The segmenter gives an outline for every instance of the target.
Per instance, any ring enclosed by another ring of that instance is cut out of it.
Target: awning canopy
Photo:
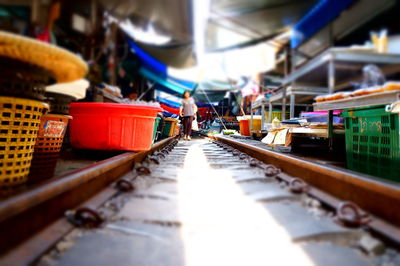
[[[319,0],[222,0],[210,0],[210,14],[206,30],[206,51],[216,52],[248,45],[253,45],[259,42],[267,40],[283,32],[291,29]]]
[[[191,0],[126,0],[113,1],[105,0],[99,0],[105,9],[109,12],[109,16],[119,20],[118,23],[121,29],[128,35],[133,38],[139,47],[151,55],[159,61],[174,67],[181,68],[193,66],[196,62],[193,47],[193,26],[192,19]]]
[[[217,103],[223,99],[224,99],[225,96],[227,91],[222,91],[208,90],[204,90],[198,89],[198,91],[197,89],[193,95],[193,98],[197,101],[202,102]]]
[[[322,0],[313,8],[294,26],[293,30],[293,34],[291,40],[291,47],[296,48],[302,43],[321,29],[337,17],[340,13],[351,5],[355,0],[343,0],[339,1],[335,0]]]
[[[143,67],[139,69],[139,74],[140,74],[156,83],[159,86],[155,87],[158,89],[174,95],[183,95],[183,93],[187,90],[191,92],[192,92],[196,89],[195,88],[191,88],[183,86],[183,85],[178,83],[174,80],[169,78],[164,78],[147,69]]]
[[[168,68],[183,68],[192,67],[192,77],[202,77],[201,82],[209,82],[194,94],[196,98],[204,100],[205,96],[213,95],[215,99],[220,98],[229,90],[235,89],[229,84],[231,80],[239,81],[242,76],[251,77],[275,67],[274,54],[277,49],[276,44],[271,39],[285,32],[301,28],[302,18],[312,10],[314,6],[320,2],[340,3],[336,6],[345,6],[354,0],[333,1],[335,0],[208,0],[201,1],[195,0],[125,0],[113,1],[99,0],[108,11],[111,17],[118,18],[120,27],[130,38],[129,44],[143,63],[140,74],[157,83],[157,89],[161,89],[175,95],[181,95],[186,89],[193,91],[200,80],[193,82],[172,77],[169,73]],[[198,64],[200,70],[195,70],[196,60],[214,54],[215,58],[209,58],[210,65]],[[203,33],[197,29],[198,17],[203,19],[204,38],[198,38],[198,33]],[[225,85],[210,86],[210,80],[219,81]],[[195,9],[203,6],[203,10]],[[203,50],[197,48],[204,45]],[[198,54],[194,53],[195,46]]]
[[[198,3],[193,0],[123,0],[115,1],[99,0],[111,16],[119,19],[120,28],[135,41],[138,47],[152,56],[159,61],[177,68],[186,68],[196,65],[197,58],[194,47],[196,31],[195,18],[198,10],[192,7],[197,4],[210,8],[199,14],[206,17],[204,38],[202,38],[203,43],[196,43],[196,47],[205,45],[205,51],[215,52],[249,46],[268,40],[281,33],[290,30],[319,0],[203,0]]]

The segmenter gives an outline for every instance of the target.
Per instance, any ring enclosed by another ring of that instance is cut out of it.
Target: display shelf
[[[253,103],[252,107],[253,111],[254,109],[258,109],[262,107],[263,104],[264,106],[268,104],[268,100],[265,98],[260,99],[262,100],[257,100]]]
[[[297,99],[295,103],[303,103],[308,101],[318,95],[325,94],[327,94],[328,90],[326,87],[313,87],[309,86],[307,87],[288,87],[286,90],[286,94],[282,89],[280,90],[275,94],[270,97],[270,102],[275,102],[280,100],[284,98],[285,97],[289,99],[291,95],[295,95]]]
[[[377,93],[374,94],[343,99],[318,103],[313,103],[314,111],[326,111],[347,109],[379,105],[391,104],[395,102],[400,100],[400,91],[391,91],[387,92]]]
[[[295,128],[290,128],[288,132],[297,136],[312,137],[328,138],[329,134],[328,129],[322,128],[312,128],[302,127],[299,127]],[[333,133],[336,134],[344,134],[346,130],[342,129],[334,129]]]
[[[367,64],[376,64],[386,76],[400,71],[400,54],[389,54],[377,53],[370,50],[346,48],[331,48],[316,57],[292,73],[283,80],[283,85],[286,86],[294,82],[301,84],[311,84],[318,86],[329,87],[329,72],[333,70],[334,79],[336,85],[347,83],[354,80],[355,76],[360,76],[363,67]],[[333,69],[330,70],[330,61],[333,65]]]
[[[284,91],[289,86],[306,86],[325,87],[329,89],[324,93],[332,93],[345,87],[349,87],[352,82],[361,80],[363,67],[368,64],[373,64],[377,65],[385,76],[388,76],[400,72],[400,54],[389,54],[379,53],[363,48],[330,48],[301,67],[294,71],[283,80],[283,95],[290,95],[290,116],[293,117],[296,103],[300,100],[295,94]],[[334,133],[332,123],[333,119],[333,115],[332,111],[338,109],[380,104],[390,103],[390,99],[384,99],[387,95],[381,95],[381,99],[364,98],[364,102],[350,103],[355,99],[350,99],[339,101],[333,101],[328,103],[314,104],[314,111],[329,111],[328,120],[328,136],[330,140],[330,148],[334,147],[332,138]],[[283,112],[285,111],[286,97],[282,96]]]

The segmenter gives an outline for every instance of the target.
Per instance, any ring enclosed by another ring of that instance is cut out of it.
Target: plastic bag
[[[361,85],[361,88],[366,88],[383,85],[386,82],[385,77],[380,69],[376,65],[372,64],[369,64],[363,67],[363,81]]]
[[[192,130],[196,131],[200,131],[199,130],[197,119],[194,119],[192,122]]]

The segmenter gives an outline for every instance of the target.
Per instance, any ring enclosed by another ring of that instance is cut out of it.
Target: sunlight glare
[[[185,259],[186,265],[219,265],[241,266],[246,265],[314,265],[301,248],[293,244],[287,232],[262,205],[245,195],[233,178],[233,173],[228,170],[211,168],[201,147],[197,144],[192,144],[186,156],[183,169],[178,176],[178,211],[183,223],[181,231],[181,237],[184,245]]]

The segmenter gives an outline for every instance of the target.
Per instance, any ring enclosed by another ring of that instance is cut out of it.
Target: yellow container
[[[173,121],[171,127],[170,131],[169,136],[174,136],[176,132],[176,129],[177,121]]]
[[[249,122],[249,126],[251,130],[251,131],[255,132],[253,131],[261,131],[261,126],[262,116],[260,115],[253,115],[253,123],[251,126],[251,119]],[[250,117],[249,120],[251,117],[250,115]]]
[[[41,118],[44,112],[48,111],[48,105],[38,101],[12,97],[0,97],[0,183],[0,187],[5,187],[25,183],[28,176],[35,144]]]
[[[257,131],[261,131],[261,124],[262,116],[260,115],[253,115],[253,125],[251,129],[250,119],[251,121],[251,115],[247,115],[245,116],[237,117],[238,121],[244,120],[248,120],[250,130],[253,132]],[[272,120],[268,123],[271,123],[274,118],[276,118],[282,121],[282,112],[280,111],[273,111],[272,114]],[[266,111],[265,120],[268,121],[268,117],[269,113],[270,112]],[[289,118],[289,112],[286,112],[286,118]]]
[[[248,120],[248,123],[250,131],[261,131],[261,124],[262,116],[260,115],[253,115],[253,123],[251,127],[251,115],[247,115],[245,116],[237,117],[238,121],[243,120]]]
[[[269,111],[264,112],[266,113],[266,122],[267,120],[269,124],[270,123],[275,119],[273,118],[277,118],[280,121],[284,120],[282,118],[282,111],[272,111],[272,116],[270,121],[268,121],[269,117]],[[285,118],[288,119],[290,115],[290,112],[286,112]]]
[[[178,124],[176,124],[175,130],[175,134],[177,137],[180,133],[180,125]]]

